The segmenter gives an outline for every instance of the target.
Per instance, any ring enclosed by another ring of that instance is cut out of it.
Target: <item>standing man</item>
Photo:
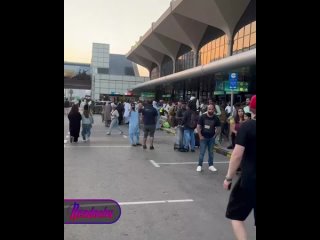
[[[230,189],[233,177],[234,177],[241,162],[242,173],[232,190],[226,212],[226,217],[230,219],[233,229],[235,235],[238,240],[247,240],[247,233],[244,225],[244,221],[253,208],[254,212],[255,226],[256,224],[256,119],[256,96],[252,96],[249,106],[252,113],[252,119],[245,122],[241,125],[236,138],[236,144],[231,156],[228,171],[223,185],[225,189]]]
[[[144,125],[144,134],[143,145],[143,149],[145,149],[147,148],[146,143],[148,135],[150,136],[150,150],[153,150],[154,148],[153,143],[155,130],[156,126],[156,122],[158,114],[157,110],[152,106],[152,101],[148,100],[147,103],[141,111]]]
[[[135,104],[133,103],[131,103],[131,108],[129,111],[127,119],[128,119],[129,125],[129,139],[132,146],[141,146],[140,141],[139,143],[140,128],[139,117],[139,113],[140,112],[136,111]]]
[[[203,114],[200,118],[197,125],[197,131],[199,135],[200,143],[200,153],[197,170],[199,172],[201,172],[202,168],[203,160],[206,150],[207,147],[208,149],[208,158],[209,170],[214,172],[218,170],[213,166],[213,148],[215,141],[215,137],[220,134],[220,121],[218,117],[214,115],[214,105],[210,104],[211,105],[208,105],[207,113]]]
[[[248,98],[246,98],[246,106],[243,108],[245,113],[250,113],[250,107],[249,109],[250,99]]]

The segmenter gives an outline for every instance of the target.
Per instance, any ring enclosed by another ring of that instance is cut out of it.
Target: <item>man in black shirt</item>
[[[230,189],[232,181],[232,179],[236,173],[236,171],[241,164],[242,173],[232,190],[227,208],[226,215],[227,218],[231,219],[232,226],[237,239],[246,240],[247,238],[247,233],[243,222],[248,216],[252,209],[254,209],[255,226],[256,224],[256,96],[253,96],[250,102],[250,110],[252,113],[252,119],[242,123],[236,138],[236,144],[231,156],[228,171],[223,185],[225,189]]]
[[[200,116],[197,126],[197,131],[199,135],[200,143],[200,152],[198,164],[197,169],[198,172],[201,172],[202,168],[203,160],[206,150],[207,147],[208,149],[208,153],[209,157],[208,158],[209,170],[214,172],[218,170],[213,166],[213,147],[215,142],[215,138],[219,133],[220,135],[220,123],[219,119],[214,113],[214,105],[210,104],[212,105],[208,105],[207,113],[204,114]]]
[[[154,149],[153,142],[156,125],[157,118],[158,114],[157,110],[152,106],[152,101],[148,101],[146,105],[142,110],[141,112],[142,114],[144,126],[144,130],[143,149],[147,149],[146,142],[148,135],[150,136],[150,150],[152,150]]]

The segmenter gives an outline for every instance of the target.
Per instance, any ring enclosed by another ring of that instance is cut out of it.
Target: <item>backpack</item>
[[[198,123],[198,119],[199,117],[197,113],[193,111],[191,115],[191,118],[190,123],[188,127],[193,128],[191,129],[195,129],[196,128]]]

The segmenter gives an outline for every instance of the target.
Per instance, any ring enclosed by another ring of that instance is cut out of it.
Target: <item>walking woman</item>
[[[113,103],[111,103],[112,110],[111,113],[111,123],[107,133],[106,134],[106,135],[110,135],[113,128],[117,128],[120,132],[120,134],[123,134],[123,132],[119,126],[119,122],[118,117],[119,119],[119,113],[116,109],[117,106]]]
[[[78,142],[78,139],[80,131],[80,127],[82,118],[80,112],[79,114],[79,109],[77,104],[74,104],[71,109],[70,113],[68,115],[69,122],[70,140],[71,143],[76,142]]]
[[[85,104],[84,109],[82,116],[82,137],[84,141],[89,141],[90,139],[92,125],[94,122],[91,112],[89,110],[89,106]]]

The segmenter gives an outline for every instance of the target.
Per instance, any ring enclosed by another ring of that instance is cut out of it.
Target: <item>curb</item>
[[[229,158],[230,159],[232,151],[226,149],[222,147],[216,145],[215,144],[214,149],[215,152],[225,156]],[[165,131],[169,134],[175,135],[175,130],[170,128],[160,128],[160,130]]]

